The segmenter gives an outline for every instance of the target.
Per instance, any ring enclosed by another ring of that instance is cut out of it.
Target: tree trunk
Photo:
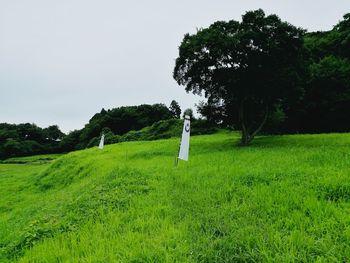
[[[267,120],[269,109],[268,110],[268,106],[266,103],[264,117],[262,121],[255,131],[251,132],[248,130],[246,124],[244,116],[244,102],[242,99],[242,101],[239,108],[239,120],[242,130],[241,144],[242,146],[246,146],[249,145],[256,135],[260,132]]]
[[[239,114],[239,120],[241,128],[242,135],[241,140],[241,145],[247,145],[248,139],[248,134],[247,129],[245,124],[244,113],[244,100],[242,100],[239,106],[238,112]]]

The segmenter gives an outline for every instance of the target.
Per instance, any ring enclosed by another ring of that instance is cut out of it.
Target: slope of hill
[[[180,139],[173,139],[145,142],[130,142],[107,146],[102,151],[95,148],[69,153],[50,162],[36,163],[33,156],[28,164],[0,164],[0,262],[41,262],[245,262],[279,262],[346,261],[350,254],[350,181],[348,176],[350,169],[350,134],[276,136],[257,138],[253,146],[244,148],[237,146],[238,136],[232,133],[191,137],[190,162],[180,162],[178,167],[174,167],[174,159]]]

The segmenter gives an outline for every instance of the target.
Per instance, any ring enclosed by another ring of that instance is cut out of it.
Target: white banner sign
[[[190,117],[186,115],[184,121],[184,125],[183,129],[181,142],[180,147],[179,154],[178,158],[182,160],[188,161],[189,150],[190,136]]]
[[[99,147],[97,148],[102,149],[104,148],[104,134],[102,134],[101,139],[99,145]]]

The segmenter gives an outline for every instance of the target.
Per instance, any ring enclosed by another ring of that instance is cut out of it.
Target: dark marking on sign
[[[190,131],[190,125],[188,122],[185,126],[185,131],[188,132]]]

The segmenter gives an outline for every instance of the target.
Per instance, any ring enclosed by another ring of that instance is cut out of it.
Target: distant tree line
[[[106,141],[108,141],[112,135],[122,135],[132,130],[139,130],[144,127],[149,126],[158,121],[173,118],[171,111],[163,104],[146,105],[121,107],[110,110],[106,110],[102,109],[100,113],[95,114],[88,122],[83,129],[74,131],[63,138],[61,145],[64,151],[69,151],[83,149],[96,143],[96,138],[100,136],[103,131],[105,133]],[[115,137],[114,142],[118,142],[118,137]]]
[[[232,20],[227,22],[218,21],[207,28],[198,30],[194,35],[186,34],[179,48],[179,53],[174,70],[174,77],[178,84],[185,86],[186,91],[205,96],[208,99],[197,104],[197,111],[210,122],[242,131],[242,144],[248,145],[258,132],[272,133],[341,132],[350,130],[350,14],[346,14],[343,19],[330,31],[309,33],[284,21],[275,15],[266,16],[262,9],[250,11],[242,16],[242,22]]]
[[[57,125],[50,126],[47,128],[41,128],[33,124],[25,123],[27,124],[14,124],[0,123],[0,158],[4,158],[14,156],[21,156],[38,154],[47,153],[55,153],[60,152],[61,147],[60,144],[60,140],[66,135],[62,132],[61,132]]]
[[[181,135],[182,124],[180,120],[181,113],[181,109],[178,103],[173,100],[169,107],[163,104],[144,105],[120,107],[109,110],[102,109],[100,113],[96,113],[82,129],[72,131],[66,135],[55,125],[43,129],[33,124],[14,124],[0,123],[0,159],[17,156],[22,156],[38,154],[67,152],[92,147],[97,145],[103,132],[105,135],[105,143],[108,144],[125,141],[138,140],[148,140],[173,137]],[[214,129],[207,127],[207,121],[194,120],[194,134],[208,133]],[[192,113],[192,110],[187,109],[184,111]]]

